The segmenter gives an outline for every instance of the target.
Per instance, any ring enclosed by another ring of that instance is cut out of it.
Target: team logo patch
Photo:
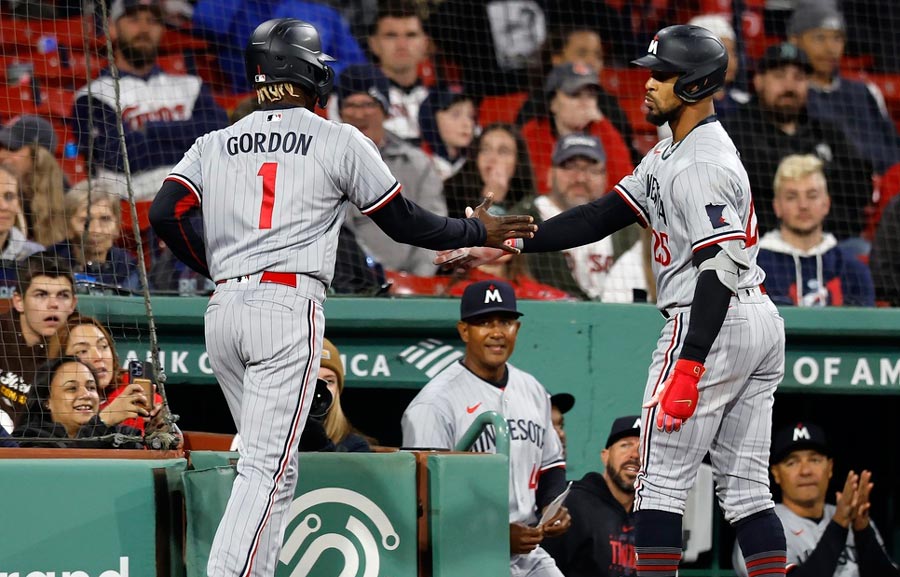
[[[713,229],[721,228],[730,225],[723,216],[725,205],[715,204],[707,204],[705,208]]]
[[[277,122],[282,120],[282,113],[278,112],[280,113],[272,113],[266,116],[266,120],[269,122]]]
[[[255,83],[262,83],[266,82],[266,75],[264,74],[256,74],[254,78]]]

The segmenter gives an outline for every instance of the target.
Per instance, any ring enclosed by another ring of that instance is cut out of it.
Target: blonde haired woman
[[[349,421],[343,411],[341,403],[341,396],[344,386],[344,370],[338,350],[326,337],[323,341],[323,349],[319,372],[319,378],[325,381],[333,397],[333,401],[324,419],[323,424],[326,435],[335,446],[334,450],[341,452],[371,452],[370,441],[358,431]]]

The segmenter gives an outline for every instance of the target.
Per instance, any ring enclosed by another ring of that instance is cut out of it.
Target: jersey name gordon
[[[244,133],[238,136],[230,136],[226,142],[226,150],[229,155],[234,156],[239,153],[255,153],[253,154],[280,152],[298,154],[306,156],[313,139],[313,137],[304,133],[290,132],[283,133],[275,132],[265,133],[257,132],[255,133]]]
[[[545,442],[546,427],[540,425],[531,420],[519,419],[507,419],[507,423],[510,441],[521,441],[530,442],[542,450]],[[493,427],[487,427],[472,446],[471,452],[488,452],[494,450],[496,446],[496,435]]]
[[[660,218],[663,224],[667,225],[666,216],[664,206],[660,192],[660,186],[658,181],[655,176],[651,174],[646,174],[646,197],[649,202],[652,203],[656,210],[658,218]]]

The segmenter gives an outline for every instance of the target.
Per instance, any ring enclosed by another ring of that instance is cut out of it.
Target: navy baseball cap
[[[622,438],[634,436],[640,436],[641,432],[641,417],[637,415],[618,417],[613,423],[604,448],[608,448]]]
[[[490,313],[507,313],[518,317],[523,315],[517,310],[515,293],[511,284],[498,280],[488,280],[474,283],[465,288],[460,305],[460,319],[464,321]]]
[[[22,115],[14,119],[0,130],[0,146],[9,150],[16,151],[27,145],[39,145],[54,153],[57,145],[57,136],[51,123],[40,116],[32,115]]]
[[[389,88],[389,81],[377,67],[367,64],[349,66],[341,73],[334,90],[338,100],[339,109],[343,104],[343,99],[358,93],[366,94],[379,103],[386,114],[390,109],[388,92]]]
[[[826,435],[821,427],[813,423],[807,422],[800,422],[784,427],[777,432],[773,440],[771,450],[770,463],[774,465],[784,460],[791,452],[801,450],[814,450],[826,456],[830,456]]]
[[[788,36],[792,36],[799,35],[807,31],[816,29],[833,30],[842,32],[845,31],[845,22],[841,13],[837,10],[827,5],[809,4],[800,4],[794,11],[791,16],[787,26],[787,32]]]
[[[554,166],[558,166],[575,157],[583,157],[596,162],[605,162],[606,158],[605,150],[600,140],[594,136],[577,133],[572,133],[560,138],[554,148],[552,155],[552,162]]]
[[[576,400],[572,394],[563,392],[551,395],[551,405],[556,407],[563,415],[573,408]]]
[[[757,71],[761,73],[766,71],[783,67],[789,65],[794,65],[804,70],[809,74],[813,71],[812,67],[805,53],[794,44],[786,42],[768,47],[757,65]]]

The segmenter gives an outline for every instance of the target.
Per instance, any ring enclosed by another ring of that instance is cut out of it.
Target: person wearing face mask
[[[100,401],[96,375],[91,366],[73,357],[60,357],[50,361],[40,368],[28,402],[29,411],[27,420],[12,432],[21,447],[48,448],[142,448],[141,442],[132,439],[122,440],[112,435],[119,434],[131,437],[139,437],[141,432],[126,426],[108,423],[99,412]],[[147,399],[142,395],[136,395],[131,406],[121,412],[130,416],[147,415]]]
[[[561,536],[545,539],[543,546],[550,554],[566,577],[622,577],[635,575],[633,502],[635,498],[634,484],[639,468],[640,415],[618,417],[614,422],[604,448],[600,454],[603,467],[602,472],[591,472],[572,484],[566,503],[572,517],[572,528]]]

